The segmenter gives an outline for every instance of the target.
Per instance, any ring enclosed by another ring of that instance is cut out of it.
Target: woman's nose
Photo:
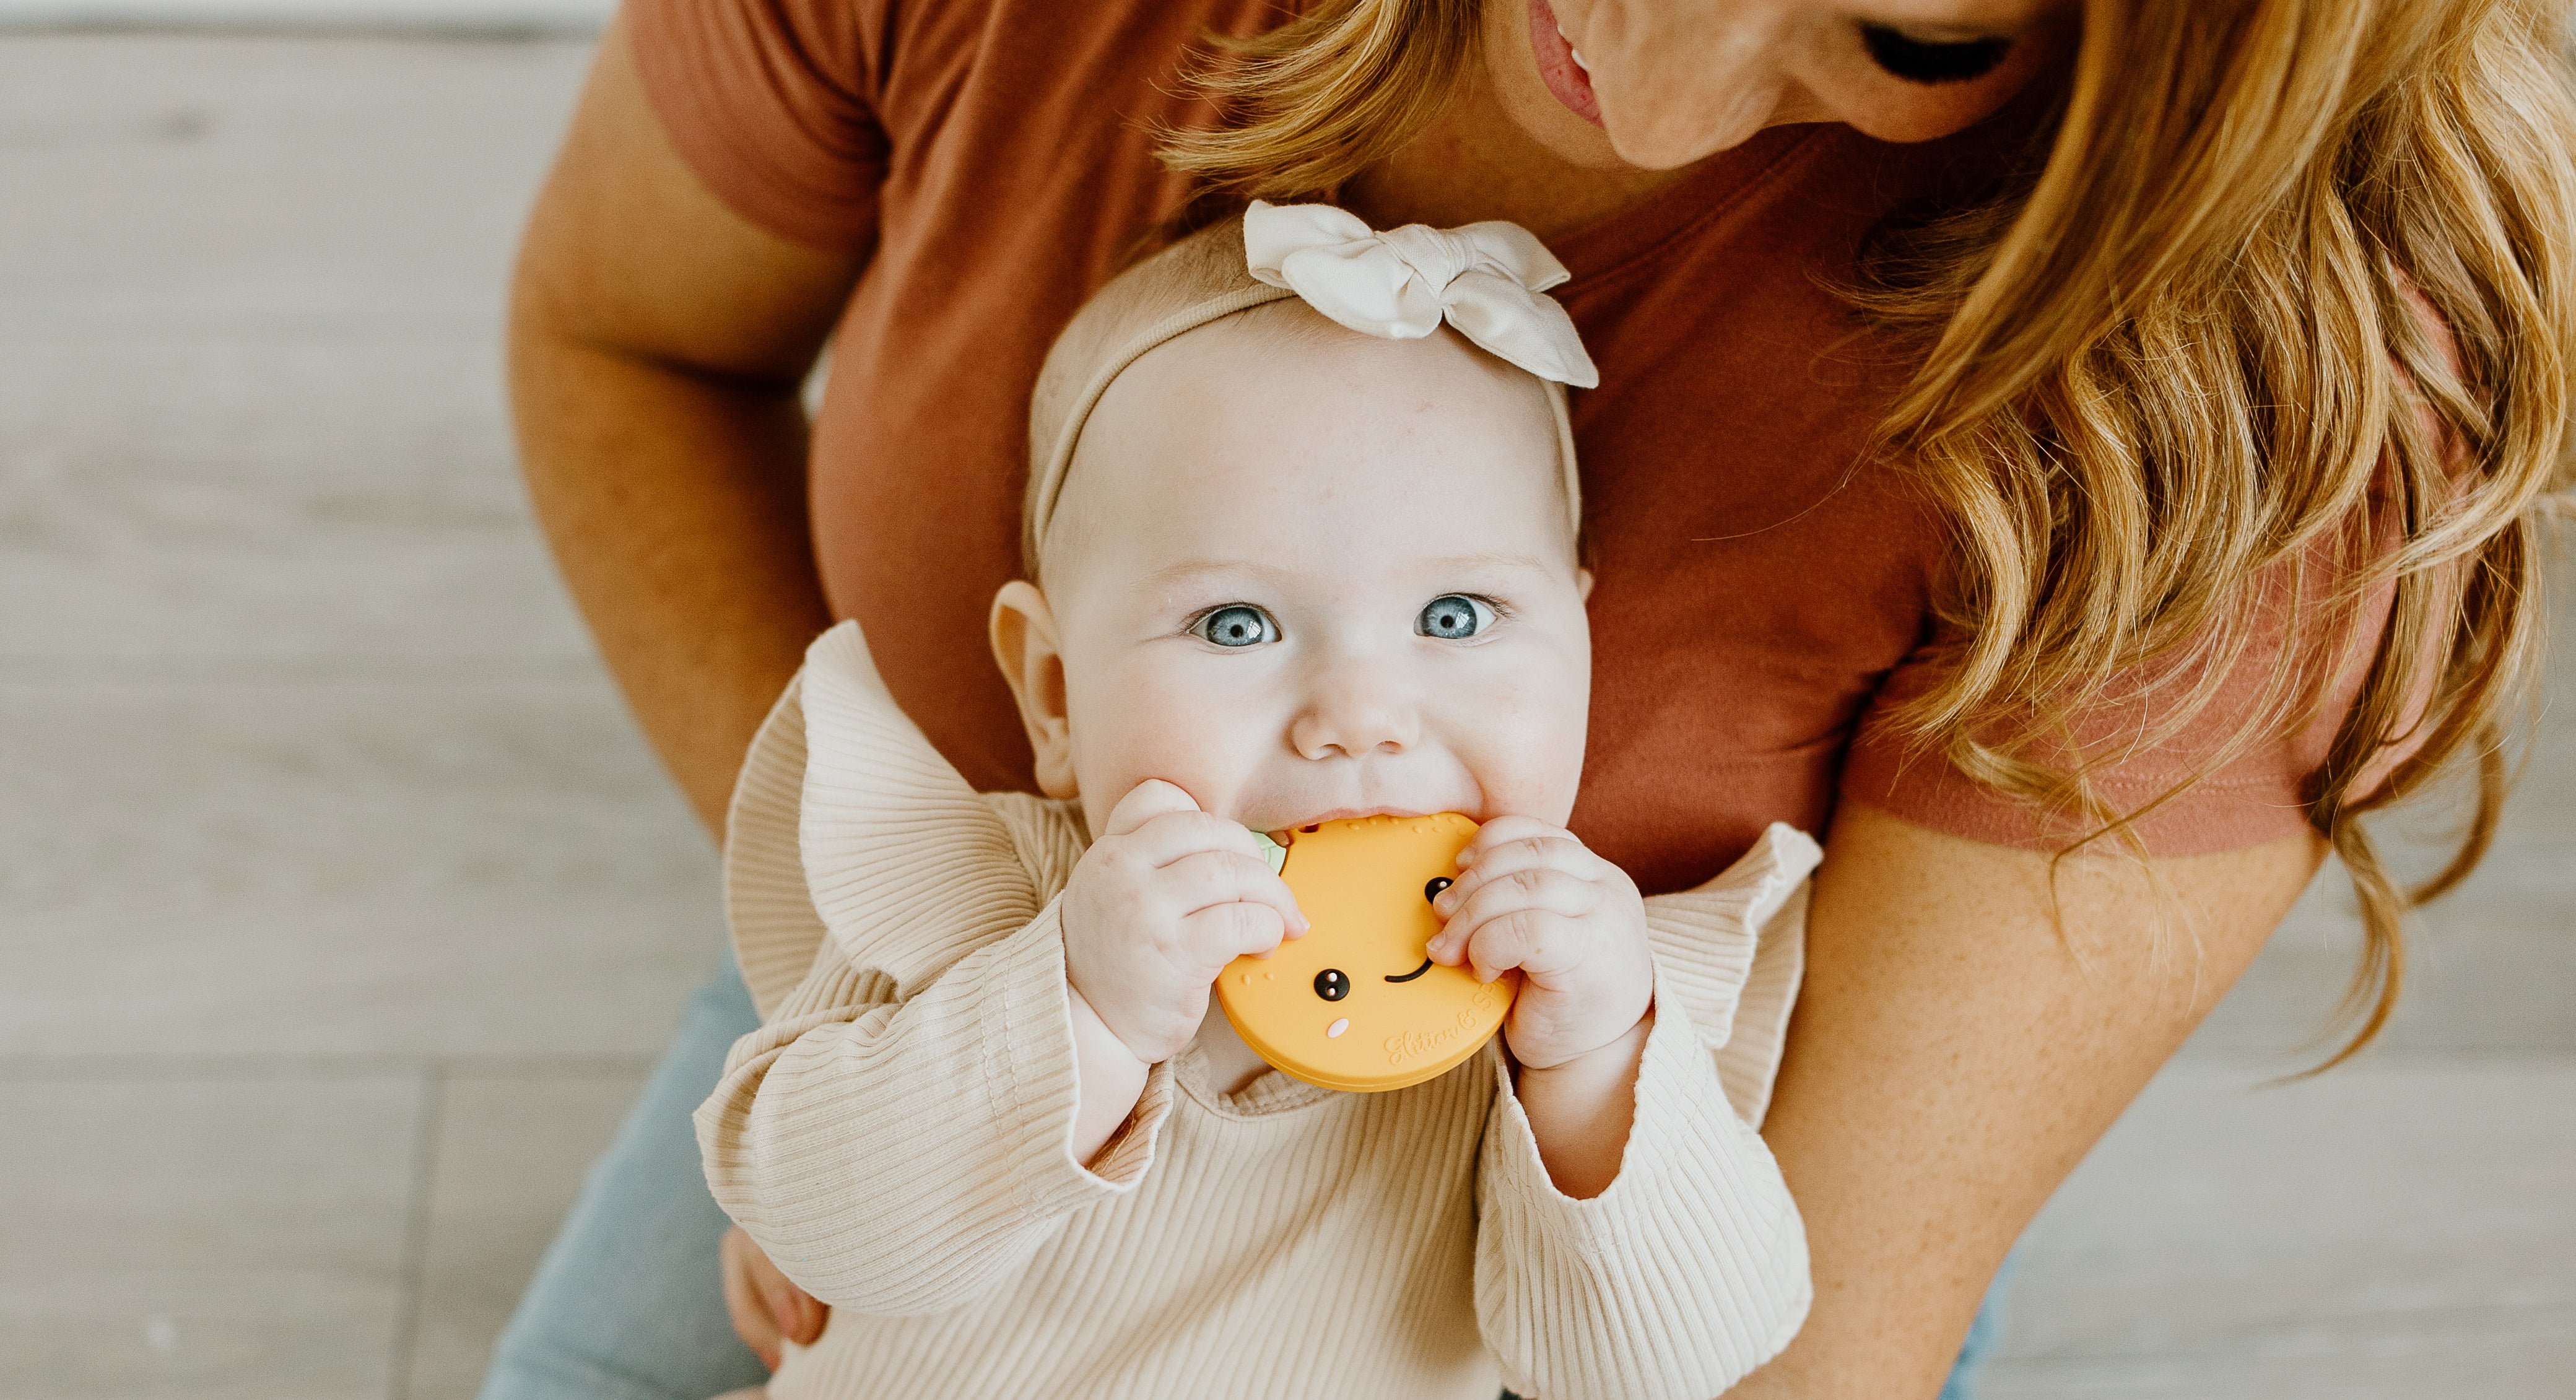
[[[1419,719],[1413,707],[1387,687],[1370,684],[1363,678],[1339,677],[1319,686],[1312,698],[1291,723],[1290,743],[1301,756],[1309,760],[1400,753],[1416,744],[1419,734]]]

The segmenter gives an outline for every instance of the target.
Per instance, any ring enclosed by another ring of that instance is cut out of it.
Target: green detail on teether
[[[1254,831],[1254,836],[1263,858],[1275,875],[1282,873],[1287,855],[1286,848],[1277,843],[1266,832]]]

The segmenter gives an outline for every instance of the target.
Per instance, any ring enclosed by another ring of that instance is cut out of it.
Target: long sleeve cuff
[[[1002,1051],[1001,1090],[990,1105],[996,1122],[1010,1136],[1009,1157],[1021,1166],[1021,1194],[1031,1213],[1051,1218],[1133,1189],[1152,1165],[1160,1128],[1175,1102],[1169,1063],[1155,1065],[1127,1122],[1087,1167],[1071,1155],[1072,1133],[1078,1110],[1079,1086],[1059,904],[1052,901],[1028,927],[1002,944],[995,995],[982,1006],[981,1039]]]
[[[1598,1197],[1578,1201],[1555,1189],[1504,1067],[1480,1162],[1477,1291],[1480,1327],[1512,1390],[1563,1400],[1609,1397],[1705,1400],[1727,1389],[1783,1349],[1805,1318],[1812,1291],[1803,1225],[1767,1146],[1731,1108],[1710,1051],[1658,971],[1655,1015],[1635,1080],[1633,1120],[1618,1176]]]

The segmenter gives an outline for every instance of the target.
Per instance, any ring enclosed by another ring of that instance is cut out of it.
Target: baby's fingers
[[[1464,966],[1480,982],[1492,982],[1506,972],[1516,969],[1535,974],[1557,961],[1552,955],[1567,930],[1567,916],[1540,909],[1517,909],[1484,921],[1464,942]]]
[[[1153,873],[1166,907],[1185,917],[1210,908],[1238,905],[1262,906],[1272,912],[1281,928],[1291,935],[1303,934],[1308,925],[1286,884],[1257,857],[1228,851],[1205,851],[1183,856]]]
[[[1472,849],[1473,861],[1462,851],[1460,879],[1433,900],[1434,913],[1452,920],[1481,887],[1503,878],[1543,870],[1563,872],[1587,880],[1603,879],[1615,868],[1567,833],[1532,822],[1530,832]]]
[[[1266,869],[1253,834],[1248,828],[1219,817],[1193,810],[1161,812],[1117,840],[1126,856],[1146,868],[1165,867],[1198,854],[1212,852],[1232,853]]]
[[[1188,915],[1180,922],[1183,940],[1203,966],[1213,973],[1241,955],[1266,956],[1276,949],[1289,930],[1278,909],[1263,903],[1241,902],[1207,906]]]
[[[1603,901],[1601,887],[1561,870],[1539,867],[1486,878],[1468,893],[1449,918],[1443,930],[1429,941],[1427,952],[1437,961],[1454,966],[1472,960],[1481,979],[1490,981],[1492,972],[1523,965],[1521,957],[1505,955],[1498,945],[1480,946],[1493,925],[1525,915],[1546,915],[1561,919],[1579,918],[1597,911]]]
[[[1504,814],[1483,823],[1456,860],[1462,870],[1474,867],[1488,859],[1494,850],[1525,840],[1551,838],[1573,839],[1565,829],[1528,817]]]

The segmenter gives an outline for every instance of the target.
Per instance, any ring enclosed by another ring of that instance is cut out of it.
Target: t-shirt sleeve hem
[[[744,220],[787,241],[831,255],[864,259],[877,239],[877,187],[884,174],[886,146],[883,130],[852,94],[810,91],[801,105],[782,91],[790,84],[820,87],[776,55],[793,44],[756,26],[780,23],[763,7],[697,0],[628,0],[621,22],[645,99],[674,150],[713,197]],[[794,105],[831,110],[839,120],[826,124],[816,110],[794,110]],[[826,125],[836,141],[815,130]]]
[[[1854,748],[1840,782],[1839,797],[1926,828],[1980,843],[2016,849],[2053,852],[2066,849],[2090,834],[2093,827],[2075,814],[2047,811],[2032,803],[1979,785],[1932,753],[1902,754],[1866,744]],[[2161,802],[2134,822],[2134,830],[2149,856],[2182,857],[2244,850],[2296,836],[2311,830],[2296,794],[2273,782],[2205,780]],[[2106,787],[2105,797],[2116,809],[2133,810],[2156,800],[2163,792],[2124,784]]]

